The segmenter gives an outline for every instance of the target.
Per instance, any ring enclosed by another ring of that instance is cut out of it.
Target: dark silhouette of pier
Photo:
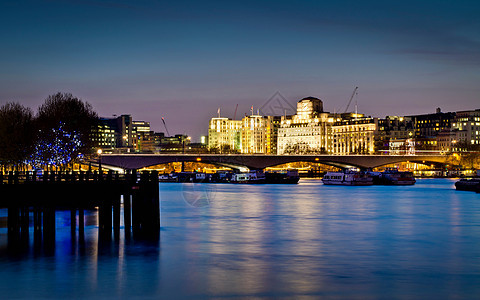
[[[138,173],[134,170],[121,174],[110,171],[106,173],[94,171],[64,172],[44,172],[40,175],[33,172],[9,172],[5,174],[0,171],[0,208],[8,208],[7,224],[9,245],[28,245],[31,224],[33,223],[34,244],[49,247],[55,244],[55,211],[60,210],[71,210],[71,226],[72,238],[76,235],[78,225],[78,239],[83,241],[85,224],[85,210],[98,210],[98,230],[99,240],[111,241],[113,237],[117,242],[120,238],[121,202],[123,198],[123,213],[125,238],[144,239],[158,239],[160,230],[160,218],[158,173],[154,171]]]

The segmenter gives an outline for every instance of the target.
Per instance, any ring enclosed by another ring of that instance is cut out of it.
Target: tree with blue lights
[[[63,168],[80,157],[92,153],[94,145],[91,136],[92,130],[96,124],[98,117],[91,105],[75,97],[68,93],[58,93],[48,97],[43,105],[39,107],[36,118],[37,130],[37,141],[32,159],[32,164],[36,166],[51,166]]]

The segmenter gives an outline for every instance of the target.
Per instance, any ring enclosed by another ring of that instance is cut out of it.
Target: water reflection
[[[208,201],[209,205],[194,206],[184,199],[184,192],[194,193],[199,188],[165,183],[160,184],[161,198],[161,240],[148,241],[126,238],[122,221],[120,239],[103,240],[98,237],[98,211],[86,211],[84,237],[80,238],[79,228],[72,235],[69,211],[56,213],[57,230],[53,253],[47,254],[34,247],[34,235],[30,234],[26,248],[14,255],[7,250],[6,212],[0,210],[0,274],[2,295],[27,298],[38,297],[119,298],[137,297],[174,299],[227,297],[232,298],[299,298],[303,296],[350,299],[381,298],[467,298],[480,293],[480,206],[477,194],[452,190],[453,182],[448,180],[420,180],[414,187],[341,187],[323,186],[316,180],[303,181],[298,185],[215,185],[215,198]],[[23,289],[27,283],[32,290]]]

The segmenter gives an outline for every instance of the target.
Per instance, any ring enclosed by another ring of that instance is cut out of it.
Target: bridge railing
[[[45,182],[53,183],[56,182],[101,182],[103,181],[135,183],[140,181],[144,182],[149,181],[154,182],[158,182],[158,173],[145,171],[141,173],[135,171],[124,173],[120,173],[111,170],[107,171],[98,171],[93,171],[18,171],[0,172],[0,184],[23,184]]]

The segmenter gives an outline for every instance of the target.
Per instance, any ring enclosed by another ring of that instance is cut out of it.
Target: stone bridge
[[[126,169],[140,169],[145,167],[174,162],[199,162],[234,168],[244,167],[250,169],[261,169],[287,163],[298,162],[311,162],[324,164],[342,168],[357,167],[362,169],[373,168],[385,165],[403,162],[412,162],[438,166],[445,165],[447,156],[441,155],[270,155],[256,154],[252,155],[242,154],[103,154],[100,162],[104,165]]]

